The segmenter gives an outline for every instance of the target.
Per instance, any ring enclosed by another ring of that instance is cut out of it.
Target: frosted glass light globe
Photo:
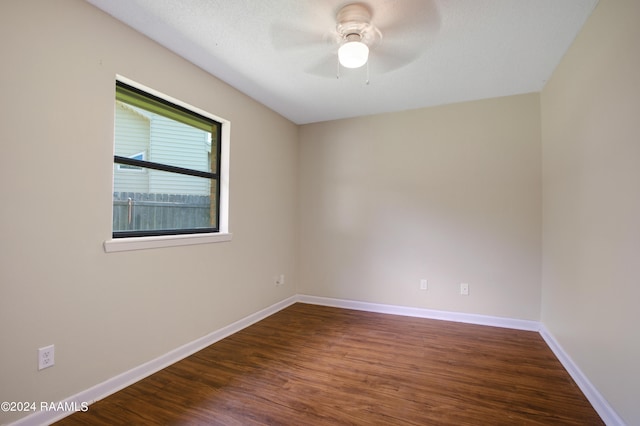
[[[338,51],[339,63],[346,68],[358,68],[366,64],[368,59],[369,49],[367,45],[359,41],[350,41],[343,44]]]

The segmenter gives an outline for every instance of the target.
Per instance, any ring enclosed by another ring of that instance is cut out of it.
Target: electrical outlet
[[[38,369],[41,370],[50,367],[54,365],[54,345],[48,345],[50,346],[43,347],[38,349]]]
[[[283,274],[278,275],[280,276],[275,276],[274,278],[274,282],[276,286],[280,286],[284,285],[285,281],[285,275]]]
[[[420,282],[420,290],[427,290],[427,280],[425,279],[421,279]]]
[[[460,286],[460,294],[463,295],[469,295],[469,284],[467,283],[461,283]]]

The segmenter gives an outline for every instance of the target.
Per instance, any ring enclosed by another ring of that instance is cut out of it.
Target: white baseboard
[[[625,422],[623,421],[590,381],[564,350],[551,333],[542,325],[540,334],[547,344],[578,386],[607,426],[624,426]]]
[[[458,322],[507,328],[530,331],[540,331],[540,322],[534,321],[481,315],[442,311],[429,309],[355,301],[305,295],[298,295],[298,302],[335,307],[381,313],[424,318]]]
[[[297,296],[293,296],[202,337],[173,350],[159,357],[96,385],[60,402],[65,407],[81,407],[85,404],[91,404],[102,399],[191,355],[218,341],[223,339],[297,302]],[[11,424],[15,426],[37,426],[52,423],[74,413],[66,411],[38,411]]]
[[[321,297],[306,295],[295,295],[171,351],[161,356],[63,400],[61,404],[67,407],[80,407],[86,403],[91,404],[102,399],[191,355],[196,352],[261,320],[297,302],[389,314],[442,320],[539,332],[545,341],[582,391],[606,424],[610,426],[625,426],[622,420],[541,323],[534,321],[435,310]],[[38,411],[11,424],[17,426],[34,426],[53,423],[73,413],[71,412],[47,411]]]

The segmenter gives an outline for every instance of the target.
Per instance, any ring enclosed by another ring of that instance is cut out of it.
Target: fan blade
[[[432,0],[392,0],[378,6],[371,22],[379,29],[383,38],[371,48],[371,66],[374,73],[386,73],[402,67],[416,60],[429,46],[435,39],[439,30],[441,21],[436,3]]]
[[[271,42],[275,49],[280,51],[289,50],[300,50],[327,45],[326,35],[320,32],[312,32],[302,26],[294,26],[290,24],[282,23],[274,23],[270,29]]]
[[[270,32],[271,42],[275,49],[280,50],[301,50],[334,43],[336,34],[334,17],[323,7],[318,7],[319,3],[311,0],[301,1],[289,1],[287,6],[281,10],[280,18],[270,25]]]
[[[376,26],[382,33],[384,39],[405,39],[409,41],[419,39],[432,39],[439,30],[441,24],[441,20],[437,5],[434,0],[389,0],[377,6],[372,17],[372,24]]]
[[[375,48],[371,50],[369,57],[371,72],[377,74],[384,74],[401,68],[416,60],[422,53],[422,46],[410,45],[398,42],[392,43],[386,40],[382,40]]]
[[[309,67],[305,68],[304,72],[308,74],[324,78],[336,79],[338,74],[338,61],[337,54],[331,54],[329,53],[324,55],[322,59]]]

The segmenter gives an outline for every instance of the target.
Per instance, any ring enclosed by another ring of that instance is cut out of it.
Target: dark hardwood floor
[[[538,333],[442,321],[363,312],[297,303],[89,407],[86,413],[79,412],[60,421],[59,425],[167,424],[248,425],[551,425],[602,425],[602,421]]]

